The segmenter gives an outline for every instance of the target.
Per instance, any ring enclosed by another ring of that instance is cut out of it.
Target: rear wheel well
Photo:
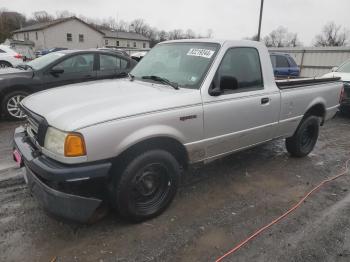
[[[154,149],[160,149],[164,150],[168,152],[175,157],[181,167],[185,169],[188,167],[188,154],[186,148],[177,140],[173,138],[167,137],[157,137],[155,138],[151,138],[140,142],[134,145],[127,149],[122,153],[115,159],[116,165],[124,165],[130,161],[138,155],[143,152]]]
[[[0,60],[0,63],[5,63],[11,66],[12,67],[14,66],[9,62],[4,60]]]
[[[312,115],[312,116],[316,116],[321,118],[321,125],[325,124],[324,123],[326,113],[325,106],[322,104],[317,104],[313,106],[305,113],[304,118],[304,119],[309,116]]]

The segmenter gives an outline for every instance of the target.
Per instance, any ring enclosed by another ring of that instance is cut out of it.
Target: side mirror
[[[59,76],[57,75],[64,73],[64,69],[60,68],[56,67],[58,68],[53,67],[55,68],[51,68],[50,73],[51,74],[55,76]]]
[[[120,77],[121,78],[129,76],[128,75],[128,73],[126,72],[117,72],[116,75],[116,77]]]
[[[238,89],[238,82],[236,78],[231,76],[221,76],[220,81],[220,89],[223,90],[233,90]]]
[[[330,70],[333,72],[337,71],[338,67],[334,67]]]

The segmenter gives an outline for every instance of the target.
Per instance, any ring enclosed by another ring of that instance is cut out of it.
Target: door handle
[[[266,104],[270,102],[270,98],[266,97],[261,99],[261,104],[263,104],[261,105]]]

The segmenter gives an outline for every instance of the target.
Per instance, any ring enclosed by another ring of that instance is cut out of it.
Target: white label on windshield
[[[202,49],[192,48],[188,51],[187,55],[192,56],[197,56],[207,58],[211,58],[214,53],[214,51],[206,49]]]

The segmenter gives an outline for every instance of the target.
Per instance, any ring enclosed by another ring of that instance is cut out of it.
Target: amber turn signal
[[[80,134],[75,133],[71,133],[66,136],[65,143],[64,152],[66,157],[73,157],[82,156],[86,155],[86,151],[84,139],[82,135]]]

